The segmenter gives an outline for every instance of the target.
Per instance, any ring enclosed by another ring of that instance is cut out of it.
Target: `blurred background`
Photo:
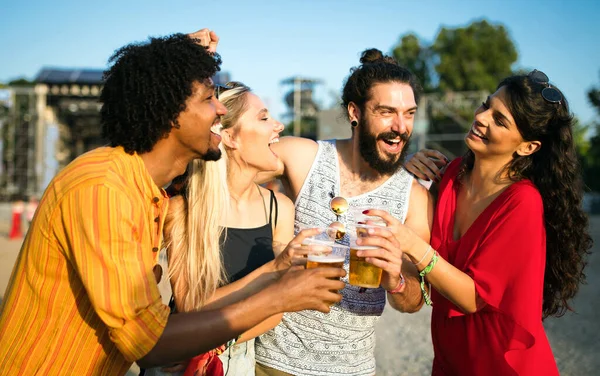
[[[55,173],[81,153],[103,144],[97,99],[102,86],[102,74],[113,51],[128,43],[177,32],[190,32],[206,27],[215,30],[221,39],[218,49],[223,59],[222,71],[215,79],[220,82],[235,80],[245,82],[267,103],[272,113],[287,125],[285,133],[319,139],[350,136],[350,128],[341,115],[339,100],[341,88],[350,68],[357,65],[361,51],[372,46],[393,56],[420,78],[426,94],[421,100],[412,140],[412,149],[435,148],[452,157],[464,153],[463,136],[473,120],[473,111],[494,89],[499,80],[515,72],[528,72],[534,68],[544,71],[565,94],[578,121],[576,135],[589,191],[600,191],[600,138],[596,137],[600,114],[600,92],[599,3],[591,0],[569,1],[550,0],[528,1],[303,1],[220,2],[184,1],[122,1],[107,0],[95,5],[77,1],[32,1],[14,2],[2,0],[0,80],[0,200],[4,201],[39,196]]]
[[[341,88],[352,67],[358,65],[361,51],[373,47],[393,56],[417,75],[426,91],[419,104],[411,146],[414,151],[424,147],[438,149],[451,158],[465,152],[463,137],[472,122],[474,111],[504,76],[536,69],[544,71],[564,93],[577,120],[575,135],[587,190],[585,208],[592,215],[600,212],[600,95],[600,2],[589,0],[568,1],[552,0],[355,1],[303,0],[246,2],[106,0],[99,2],[69,1],[20,1],[0,0],[0,229],[0,235],[15,231],[15,216],[22,217],[24,231],[13,234],[8,242],[0,239],[0,289],[3,293],[28,220],[47,184],[58,171],[81,153],[106,143],[101,137],[98,96],[102,88],[102,74],[112,53],[121,46],[153,36],[192,32],[205,27],[215,30],[221,38],[218,49],[223,59],[222,71],[214,79],[221,84],[233,79],[249,85],[265,102],[273,114],[286,124],[285,134],[321,139],[350,137],[350,127],[339,108]],[[593,319],[600,296],[598,287],[600,266],[592,254],[587,281],[575,303],[576,312],[563,319],[545,321],[562,374],[589,375],[600,367],[600,325]],[[428,332],[428,308],[413,316],[386,310],[378,334],[378,375],[427,374],[431,363],[431,347]],[[593,238],[600,241],[600,217],[591,217]]]

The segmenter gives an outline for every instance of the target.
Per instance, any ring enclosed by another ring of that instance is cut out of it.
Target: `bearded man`
[[[279,177],[296,207],[295,230],[305,227],[337,225],[352,227],[353,220],[348,215],[353,208],[382,209],[388,212],[397,220],[409,226],[425,240],[429,240],[434,206],[428,192],[402,167],[412,131],[420,90],[416,77],[392,58],[375,49],[363,51],[360,61],[361,65],[352,69],[343,89],[342,104],[352,128],[351,139],[318,141],[295,137],[285,137],[271,148],[280,158],[280,169],[260,180]],[[256,340],[256,375],[375,375],[375,324],[382,313],[387,299],[392,307],[403,312],[414,312],[419,310],[423,303],[417,270],[411,262],[404,258],[392,231],[388,239],[378,239],[379,250],[365,260],[383,269],[380,288],[366,289],[347,284],[342,291],[343,301],[333,306],[330,314],[308,311],[285,314],[280,325]],[[350,228],[345,228],[346,233],[339,241],[348,245]]]

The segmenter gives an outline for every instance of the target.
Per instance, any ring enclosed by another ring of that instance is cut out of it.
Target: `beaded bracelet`
[[[429,295],[425,289],[425,276],[429,273],[430,273],[433,268],[437,262],[438,258],[438,254],[437,251],[434,251],[432,258],[429,263],[419,274],[421,278],[420,286],[422,294],[427,305],[429,306],[433,305]]]

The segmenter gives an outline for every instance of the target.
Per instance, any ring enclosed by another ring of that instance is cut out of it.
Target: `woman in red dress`
[[[497,90],[476,110],[473,124],[465,139],[469,150],[465,156],[449,163],[441,183],[430,244],[426,243],[409,229],[384,213],[376,211],[368,213],[383,217],[393,229],[387,234],[389,241],[398,242],[430,287],[423,283],[423,295],[427,303],[433,302],[431,329],[434,349],[433,375],[559,375],[541,320],[551,315],[560,316],[570,309],[568,302],[575,295],[584,277],[585,258],[592,242],[587,229],[587,219],[581,208],[582,196],[582,181],[572,137],[572,117],[563,94],[549,83],[546,74],[533,70],[529,75],[509,77],[500,83]],[[376,244],[380,239],[363,237],[364,244]]]

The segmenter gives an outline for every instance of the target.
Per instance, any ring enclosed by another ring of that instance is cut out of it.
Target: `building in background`
[[[44,68],[37,75],[33,86],[10,86],[0,90],[0,125],[1,135],[0,200],[5,201],[40,195],[56,173],[78,156],[92,149],[107,144],[103,138],[100,120],[101,105],[98,100],[102,87],[103,69],[78,69]],[[218,72],[214,79],[216,83],[226,83],[230,78],[228,72]]]
[[[321,106],[318,105],[314,98],[314,93],[316,86],[322,84],[321,80],[298,76],[294,76],[281,81],[281,85],[287,86],[287,92],[284,96],[284,100],[288,108],[288,112],[284,116],[284,120],[287,124],[283,134],[288,135],[299,136],[315,140],[318,136],[318,115]]]

